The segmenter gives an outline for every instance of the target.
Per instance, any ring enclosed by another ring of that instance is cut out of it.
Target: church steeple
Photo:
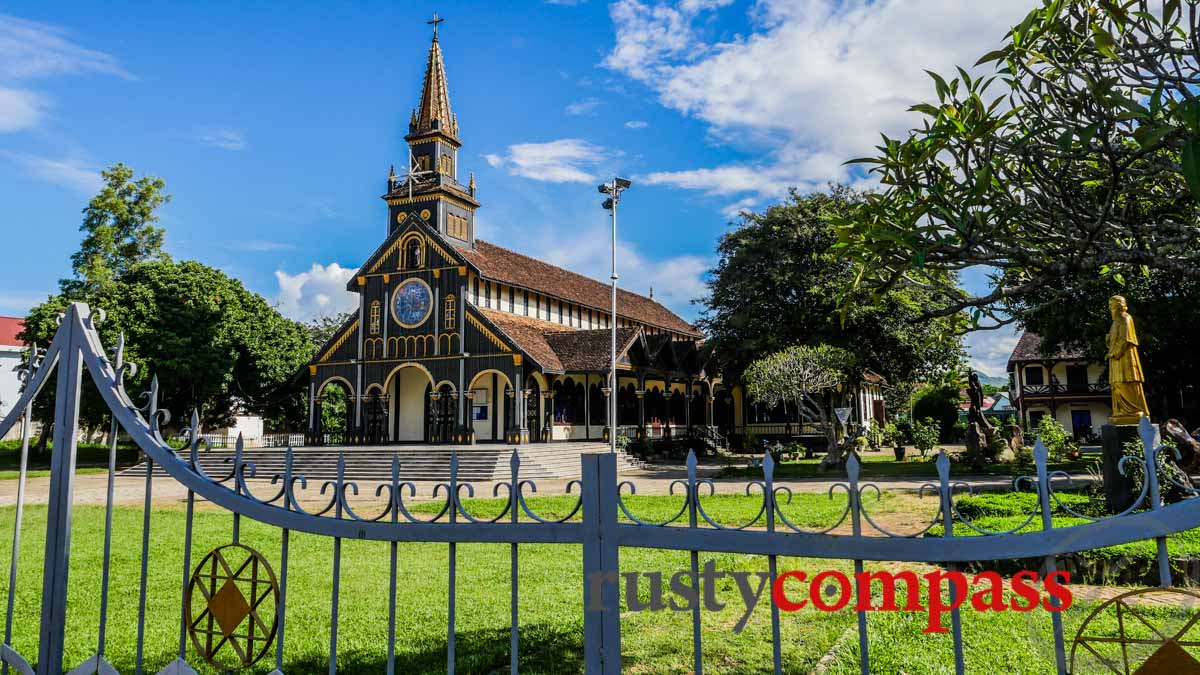
[[[439,24],[444,21],[435,13],[430,23],[433,27],[433,38],[428,54],[419,105],[412,111],[405,139],[409,147],[408,169],[403,176],[389,176],[388,191],[384,196],[389,205],[389,233],[415,218],[444,235],[455,245],[471,247],[474,242],[473,215],[478,205],[473,175],[468,186],[461,184],[458,177],[458,151],[462,144],[458,137],[457,120],[451,110],[442,53],[438,33]]]
[[[443,59],[438,34],[438,24],[444,21],[435,13],[433,18],[429,23],[435,27],[425,71],[422,92],[418,107],[414,110],[410,123],[409,136],[422,135],[438,131],[456,140],[458,132],[457,121],[451,110]]]

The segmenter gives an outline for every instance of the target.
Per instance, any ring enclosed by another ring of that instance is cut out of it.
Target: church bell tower
[[[433,27],[433,39],[428,54],[419,104],[411,113],[406,140],[409,148],[408,171],[398,177],[393,170],[388,179],[388,192],[383,196],[389,205],[389,234],[414,216],[445,236],[457,246],[472,247],[474,243],[473,215],[479,204],[475,198],[475,184],[473,174],[465,186],[459,179],[458,154],[461,145],[457,120],[451,109],[442,52],[438,32],[439,24],[444,21],[435,14],[430,23]]]

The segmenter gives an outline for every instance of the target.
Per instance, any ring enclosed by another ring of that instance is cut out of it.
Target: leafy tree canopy
[[[163,249],[165,230],[154,225],[158,220],[156,210],[170,200],[163,179],[147,176],[134,180],[133,170],[121,163],[102,171],[104,186],[83,211],[84,218],[80,229],[84,234],[79,250],[71,257],[73,276],[60,282],[61,293],[73,299],[84,299],[99,291],[138,262],[170,259]]]
[[[843,216],[840,247],[859,264],[864,284],[883,291],[910,284],[931,290],[930,316],[948,316],[969,309],[978,326],[1014,321],[1022,312],[1059,306],[1082,286],[1124,281],[1125,268],[1147,273],[1154,269],[1194,278],[1200,276],[1198,200],[1200,193],[1200,70],[1197,66],[1198,5],[1192,0],[1045,0],[1004,38],[1002,46],[978,62],[992,72],[975,79],[960,69],[953,78],[932,73],[937,99],[912,108],[923,115],[922,125],[903,139],[885,138],[876,155],[863,160],[887,189]],[[992,271],[990,287],[977,295],[958,286],[954,275],[973,267]]]
[[[193,261],[156,261],[136,264],[87,299],[91,305],[106,310],[108,319],[98,327],[106,345],[114,345],[122,332],[126,337],[126,359],[139,364],[139,373],[126,384],[131,393],[147,389],[151,375],[157,376],[160,387],[160,405],[179,417],[198,407],[205,426],[225,425],[236,411],[268,415],[279,425],[299,425],[303,417],[303,389],[297,383],[314,350],[305,327],[280,315],[264,299],[220,271]],[[45,346],[52,338],[56,328],[56,316],[70,301],[59,295],[34,308],[27,320],[24,339]],[[93,427],[103,422],[107,414],[95,397],[84,408],[84,421]]]
[[[930,297],[921,289],[903,288],[877,295],[866,292],[855,293],[842,311],[837,302],[855,284],[854,264],[829,252],[837,237],[830,220],[849,213],[866,198],[864,194],[842,186],[831,186],[829,191],[803,195],[793,192],[788,200],[761,213],[744,213],[739,226],[725,235],[718,246],[719,262],[712,272],[706,306],[700,323],[724,361],[725,377],[736,378],[757,358],[793,346],[826,344],[852,351],[860,367],[870,368],[896,383],[928,379],[955,367],[962,361],[962,347],[956,331],[963,318],[954,316],[928,321],[917,321]]]

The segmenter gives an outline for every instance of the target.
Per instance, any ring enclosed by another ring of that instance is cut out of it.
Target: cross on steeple
[[[445,19],[439,17],[438,13],[435,11],[432,19],[426,22],[428,24],[433,26],[433,39],[436,40],[438,39],[438,32],[439,24],[445,21]]]

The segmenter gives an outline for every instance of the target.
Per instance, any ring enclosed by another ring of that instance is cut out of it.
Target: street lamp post
[[[616,265],[616,249],[617,207],[622,192],[632,186],[630,180],[614,176],[611,182],[598,185],[599,192],[608,196],[601,205],[611,214],[611,318],[610,325],[611,331],[609,399],[609,432],[610,452],[615,453],[617,449],[617,402],[618,392],[616,367],[618,314],[617,313],[617,289],[618,277]]]

